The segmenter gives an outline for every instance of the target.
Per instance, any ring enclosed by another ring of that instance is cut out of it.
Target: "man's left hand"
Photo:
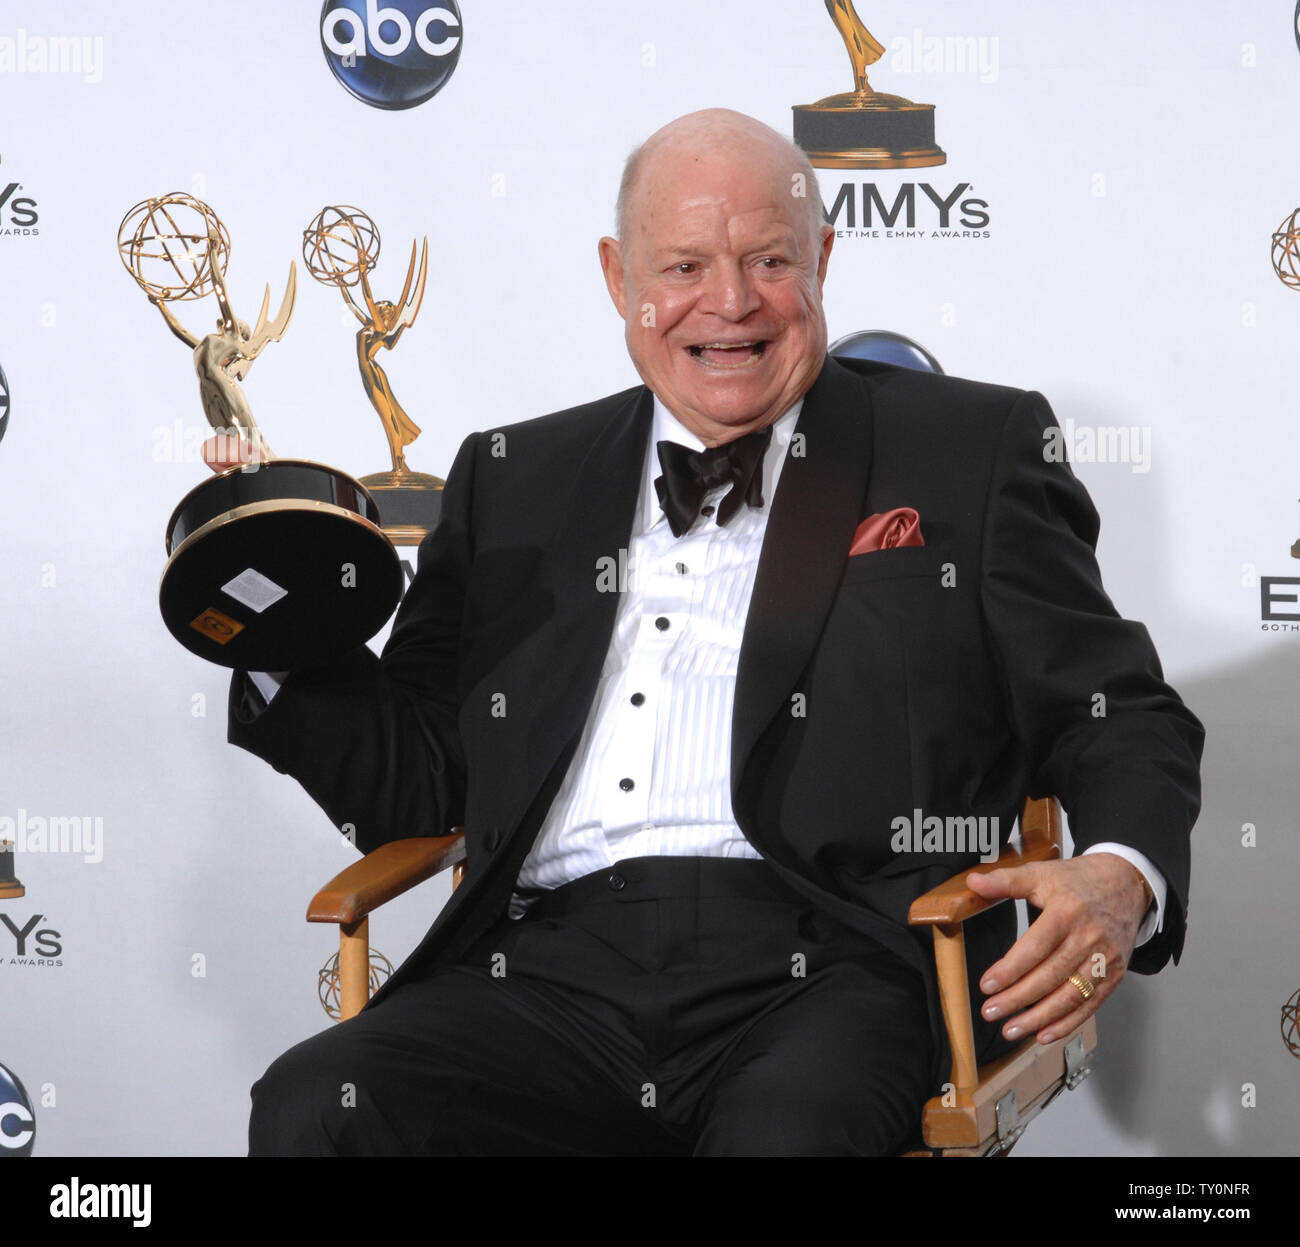
[[[1102,852],[1060,861],[1034,863],[966,876],[969,888],[984,898],[1023,898],[1042,912],[1005,956],[986,970],[979,984],[988,997],[980,1012],[989,1021],[1005,1019],[1002,1035],[1012,1041],[1034,1032],[1043,1044],[1068,1034],[1101,1006],[1124,976],[1148,902],[1141,875],[1131,863],[1114,854]],[[1077,972],[1095,988],[1088,1000],[1068,976]]]

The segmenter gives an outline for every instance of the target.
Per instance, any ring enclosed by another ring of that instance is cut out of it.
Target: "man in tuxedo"
[[[969,878],[984,897],[1023,897],[1040,913],[1017,942],[1011,905],[999,906],[967,925],[983,1056],[1032,1032],[1045,1042],[1075,1027],[1111,995],[1128,967],[1152,973],[1182,949],[1202,729],[1164,680],[1146,629],[1115,614],[1094,562],[1098,517],[1069,467],[1043,454],[1054,416],[1036,393],[829,359],[821,293],[834,236],[803,153],[751,118],[715,109],[668,124],[630,158],[619,197],[618,237],[600,240],[600,262],[643,385],[588,405],[467,437],[448,476],[440,525],[429,538],[381,659],[364,647],[331,664],[278,677],[234,675],[229,738],[295,777],[361,848],[466,826],[467,876],[422,943],[358,1017],[290,1049],[254,1087],[253,1153],[890,1154],[915,1140],[921,1106],[947,1075],[929,943],[905,925],[909,901],[979,857],[975,846],[899,839],[900,820],[983,818],[1006,839],[1024,795],[1057,794],[1070,814],[1076,857]]]

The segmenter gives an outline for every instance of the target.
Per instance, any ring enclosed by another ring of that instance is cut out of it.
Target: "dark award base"
[[[380,526],[391,541],[397,546],[417,546],[436,526],[440,513],[444,482],[441,477],[405,470],[373,473],[359,479],[378,506]]]
[[[348,475],[324,465],[298,460],[272,460],[251,471],[233,468],[196,487],[180,502],[167,526],[168,559],[160,587],[160,608],[168,630],[188,650],[221,666],[280,672],[319,662],[365,642],[383,626],[400,599],[403,577],[398,553],[378,526],[378,509],[366,490]]]
[[[895,95],[850,93],[827,98],[811,105],[793,107],[793,135],[795,143],[804,150],[813,166],[832,168],[900,168],[933,166],[946,163],[946,155],[935,143],[933,105],[918,104]]]
[[[15,847],[12,841],[0,841],[0,899],[16,899],[25,895],[25,889],[22,883],[16,878],[14,865]]]

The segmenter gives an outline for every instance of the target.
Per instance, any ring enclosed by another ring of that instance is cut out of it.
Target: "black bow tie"
[[[657,442],[657,452],[664,473],[655,480],[656,492],[674,536],[679,537],[690,528],[699,513],[702,501],[709,491],[731,481],[732,487],[718,506],[717,523],[724,526],[738,511],[743,502],[756,507],[763,505],[761,463],[773,429],[769,426],[722,445],[697,451],[668,440]]]

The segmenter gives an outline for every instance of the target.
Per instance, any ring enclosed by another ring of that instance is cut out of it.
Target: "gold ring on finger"
[[[1068,980],[1072,985],[1078,989],[1085,1001],[1090,999],[1095,993],[1095,987],[1093,983],[1080,973],[1076,972],[1070,975]]]

